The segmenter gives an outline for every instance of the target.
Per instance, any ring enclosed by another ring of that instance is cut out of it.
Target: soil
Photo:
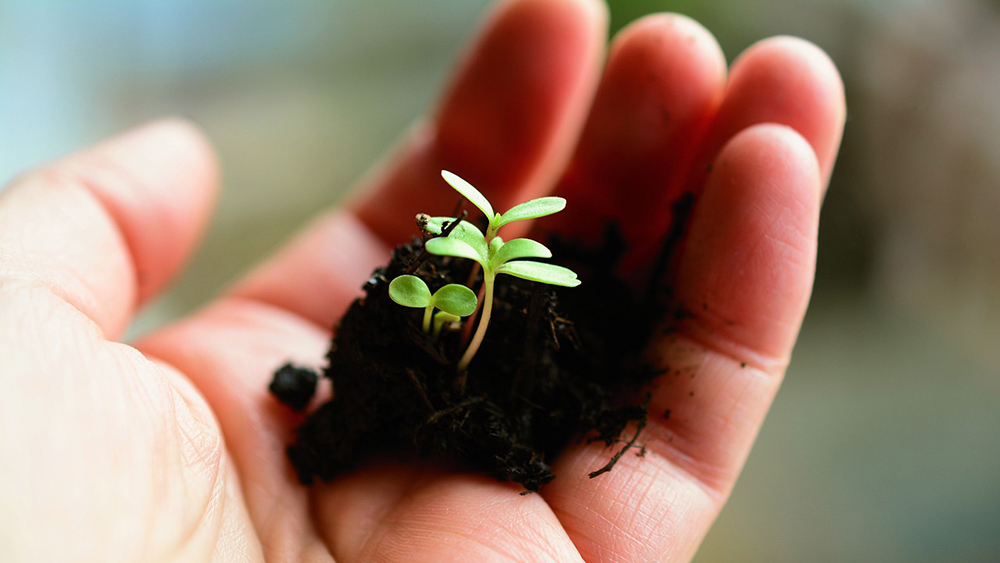
[[[575,269],[584,283],[576,288],[556,288],[501,275],[497,280],[494,311],[484,343],[464,375],[454,368],[463,351],[461,331],[444,332],[436,340],[421,330],[421,311],[397,305],[388,296],[388,282],[405,272],[420,276],[433,291],[448,283],[468,284],[473,261],[428,255],[419,238],[394,250],[389,264],[376,270],[364,286],[364,296],[356,300],[339,323],[321,376],[332,381],[333,398],[310,413],[286,451],[303,484],[332,479],[374,453],[390,451],[399,456],[403,451],[448,460],[524,487],[525,493],[537,491],[554,477],[550,463],[568,443],[581,440],[600,441],[608,446],[608,463],[589,474],[592,478],[610,470],[626,452],[645,453],[638,441],[647,418],[648,395],[640,390],[657,372],[640,358],[655,319],[665,312],[646,297],[639,299],[613,273],[625,249],[617,230],[609,226],[598,249],[585,249],[568,241],[547,240],[557,263]],[[286,365],[276,373],[270,389],[278,399],[299,411],[304,408],[315,390],[317,373]],[[635,428],[622,437],[631,422]]]

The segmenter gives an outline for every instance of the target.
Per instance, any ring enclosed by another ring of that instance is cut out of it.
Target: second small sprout
[[[401,305],[414,308],[421,308],[425,309],[422,326],[425,332],[430,332],[432,316],[435,320],[434,335],[440,333],[441,325],[447,322],[454,322],[473,313],[477,307],[477,299],[475,293],[467,287],[457,284],[447,284],[432,294],[424,281],[414,275],[402,275],[392,280],[389,286],[389,294],[391,299]],[[435,308],[442,310],[436,316],[432,314]]]

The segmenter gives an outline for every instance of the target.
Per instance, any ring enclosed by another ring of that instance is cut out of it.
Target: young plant
[[[486,241],[491,241],[497,234],[501,227],[514,221],[538,218],[556,213],[564,209],[566,205],[566,199],[559,197],[551,196],[534,199],[514,206],[504,213],[495,213],[492,206],[485,196],[465,180],[451,172],[442,170],[441,175],[454,189],[467,199],[481,211],[489,221],[485,237]]]
[[[424,308],[424,313],[422,327],[425,332],[431,332],[432,315],[434,317],[434,336],[438,335],[443,324],[447,322],[454,322],[475,312],[478,304],[476,294],[466,287],[458,284],[449,284],[442,287],[432,294],[424,281],[414,275],[401,275],[392,280],[389,286],[389,294],[391,299],[401,305],[414,308]],[[433,315],[435,308],[442,310],[437,315]]]
[[[466,369],[482,344],[489,322],[492,310],[495,279],[501,273],[533,281],[559,286],[574,287],[581,284],[572,270],[560,266],[524,259],[535,258],[551,258],[551,251],[543,245],[531,239],[519,238],[504,242],[496,233],[499,228],[513,221],[542,217],[562,210],[566,203],[563,198],[553,197],[540,198],[515,206],[503,214],[495,214],[488,200],[475,188],[457,176],[447,171],[441,171],[445,180],[483,212],[490,221],[486,236],[473,224],[462,221],[452,229],[448,236],[430,239],[425,244],[425,249],[431,254],[464,258],[476,261],[483,270],[483,309],[477,329],[458,365],[459,372]],[[458,219],[438,217],[428,221],[428,230],[435,234],[441,234],[445,224]]]
[[[440,310],[438,313],[434,315],[432,336],[436,338],[438,337],[444,324],[454,323],[460,321],[461,317]]]

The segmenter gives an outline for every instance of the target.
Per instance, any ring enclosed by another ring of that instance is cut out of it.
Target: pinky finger
[[[814,150],[803,136],[787,126],[766,124],[749,127],[729,141],[716,160],[714,170],[695,209],[675,280],[675,298],[692,313],[680,331],[713,349],[744,359],[774,373],[783,369],[788,360],[811,293],[815,259],[819,211],[823,181],[821,168]]]
[[[692,312],[675,332],[652,344],[657,363],[670,369],[653,382],[649,421],[643,434],[647,456],[625,455],[613,471],[591,480],[586,475],[606,462],[608,454],[601,444],[583,444],[570,449],[558,459],[554,471],[559,477],[542,492],[586,560],[617,561],[690,560],[728,495],[775,394],[805,310],[812,283],[822,174],[814,151],[803,137],[784,125],[758,125],[742,131],[727,143],[715,162],[715,169],[696,207],[678,271],[677,295]]]

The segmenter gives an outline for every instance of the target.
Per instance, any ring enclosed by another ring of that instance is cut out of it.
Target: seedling
[[[438,335],[443,324],[449,322],[455,322],[475,312],[478,304],[475,293],[467,287],[457,284],[449,284],[442,287],[432,294],[424,281],[414,275],[402,275],[392,280],[389,286],[389,294],[391,299],[401,305],[414,308],[424,308],[424,313],[422,327],[425,332],[431,332],[432,316],[434,320],[434,336]],[[432,314],[436,308],[442,310],[436,315]]]
[[[440,310],[438,313],[434,315],[432,336],[436,338],[438,337],[444,324],[454,323],[460,321],[460,317]]]
[[[441,175],[451,186],[483,212],[489,222],[485,239],[491,242],[501,227],[514,221],[538,218],[556,213],[564,209],[567,201],[563,198],[551,196],[534,199],[514,206],[504,213],[495,213],[492,206],[483,194],[462,178],[451,172],[442,170]]]
[[[471,259],[478,263],[483,271],[483,291],[484,299],[481,317],[476,331],[458,365],[459,372],[466,369],[481,345],[487,329],[492,311],[494,283],[497,275],[505,274],[533,281],[559,286],[574,287],[581,284],[572,270],[556,265],[523,259],[534,258],[551,258],[551,251],[542,244],[528,238],[519,238],[504,242],[497,234],[498,229],[513,221],[536,218],[556,213],[565,207],[566,200],[556,197],[544,197],[516,205],[503,214],[494,213],[491,204],[476,188],[453,173],[442,171],[444,179],[485,214],[490,223],[485,236],[474,224],[458,219],[442,217],[431,218],[427,224],[428,231],[440,235],[446,223],[459,222],[448,235],[430,239],[425,244],[425,249],[431,254]]]

